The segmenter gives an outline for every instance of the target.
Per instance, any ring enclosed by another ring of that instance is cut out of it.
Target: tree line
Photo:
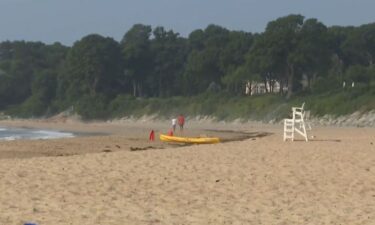
[[[209,91],[230,93],[234,95],[243,95],[246,82],[263,82],[271,88],[276,81],[283,87],[288,87],[286,94],[281,87],[280,93],[288,98],[301,91],[315,93],[327,91],[333,88],[340,88],[343,82],[350,83],[371,87],[375,79],[374,59],[375,55],[375,23],[358,26],[336,26],[328,27],[314,18],[305,18],[301,15],[289,15],[269,22],[263,33],[252,33],[241,31],[232,31],[217,25],[210,25],[206,28],[194,30],[185,38],[172,30],[140,24],[136,24],[126,32],[120,42],[97,34],[90,34],[77,41],[70,47],[57,43],[49,45],[40,42],[6,41],[0,43],[0,110],[9,110],[23,116],[38,116],[52,114],[73,106],[82,113],[106,107],[113,102],[117,102],[125,96],[165,98],[175,96],[193,96]],[[303,77],[307,82],[307,86],[300,83]]]

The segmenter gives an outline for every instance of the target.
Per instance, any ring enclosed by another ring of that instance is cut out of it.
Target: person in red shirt
[[[178,124],[180,128],[180,131],[183,131],[183,127],[184,127],[185,120],[184,116],[180,114],[180,116],[179,114],[177,121],[178,119]]]
[[[155,135],[154,130],[151,130],[149,137],[149,140],[154,141]]]

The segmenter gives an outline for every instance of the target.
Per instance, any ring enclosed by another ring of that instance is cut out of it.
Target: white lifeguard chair
[[[305,110],[304,113],[304,121],[306,125],[307,129],[308,130],[312,130],[310,118],[310,112],[311,114],[310,110]]]
[[[290,140],[294,141],[295,133],[296,132],[302,136],[303,136],[306,142],[308,141],[308,140],[305,123],[304,119],[305,115],[304,107],[305,103],[303,103],[301,107],[292,107],[292,119],[284,119],[284,141],[288,140],[286,139],[292,139]]]

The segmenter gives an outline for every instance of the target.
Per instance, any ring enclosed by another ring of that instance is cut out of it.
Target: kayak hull
[[[220,141],[220,139],[216,137],[182,137],[172,136],[160,134],[160,140],[166,142],[174,142],[181,143],[200,144],[208,144],[219,143]]]

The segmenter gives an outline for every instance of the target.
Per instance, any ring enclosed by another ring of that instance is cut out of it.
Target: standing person
[[[175,118],[173,118],[172,121],[172,127],[174,133],[176,128],[177,123],[177,119]]]
[[[184,123],[185,123],[185,119],[183,115],[181,113],[178,117],[178,124],[180,128],[180,131],[183,131]]]
[[[152,129],[149,136],[149,140],[154,141],[155,135],[154,129],[153,131]]]

